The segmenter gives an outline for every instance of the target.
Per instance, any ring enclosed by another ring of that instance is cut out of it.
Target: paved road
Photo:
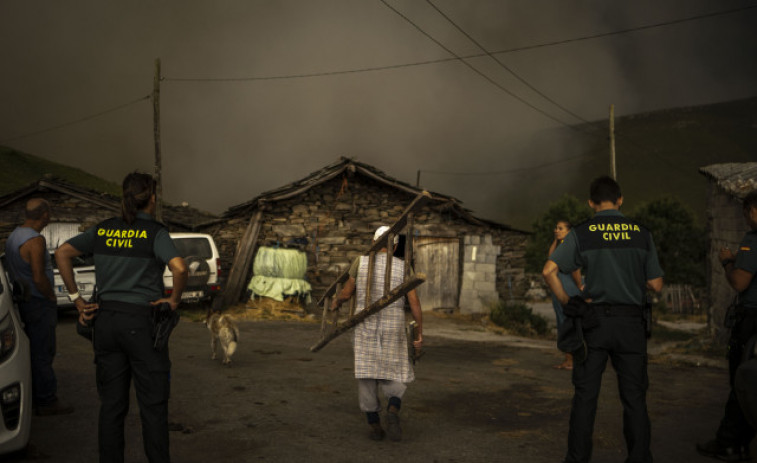
[[[363,415],[358,411],[349,336],[340,336],[316,355],[307,349],[318,340],[318,325],[313,323],[266,321],[241,321],[242,339],[231,368],[209,359],[209,337],[203,324],[183,321],[172,335],[170,350],[173,362],[170,419],[174,424],[171,440],[173,461],[178,463],[267,461],[272,462],[479,462],[510,461],[539,463],[560,461],[564,454],[572,389],[568,372],[551,368],[562,359],[551,342],[527,340],[481,332],[480,324],[459,324],[427,314],[425,331],[427,353],[416,369],[417,381],[409,387],[402,409],[404,437],[401,443],[369,441]],[[698,367],[653,360],[650,365],[650,411],[653,424],[653,451],[657,462],[706,462],[694,450],[694,442],[712,435],[719,420],[725,395],[726,373],[722,368]],[[54,462],[96,462],[97,402],[91,348],[86,341],[74,334],[73,318],[63,317],[58,328],[59,353],[55,365],[60,384],[60,396],[77,407],[71,416],[35,418],[32,427],[32,442]],[[595,431],[595,462],[621,462],[625,454],[615,376],[610,366],[605,376]],[[127,419],[127,463],[144,462],[136,401],[132,399],[132,409]]]

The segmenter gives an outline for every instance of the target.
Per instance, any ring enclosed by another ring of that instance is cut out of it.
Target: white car
[[[80,234],[81,223],[73,223],[51,222],[40,232],[45,238],[53,265],[54,279],[53,288],[56,295],[58,308],[69,308],[75,306],[68,298],[68,292],[59,274],[54,257],[54,250],[73,236]],[[95,288],[95,269],[93,255],[75,257],[72,262],[79,291],[84,300],[89,301]]]
[[[212,304],[212,300],[221,292],[221,270],[220,257],[215,243],[211,235],[199,233],[185,233],[178,232],[170,234],[179,253],[185,259],[189,272],[189,276],[185,290],[182,294],[182,302],[202,302],[208,305]],[[173,277],[167,266],[164,275],[164,281],[165,291],[167,295],[172,293]]]
[[[72,259],[73,268],[80,295],[86,301],[91,300],[92,294],[95,288],[95,269],[93,255],[76,257]],[[53,253],[51,253],[51,257],[53,266],[54,278],[53,288],[57,299],[57,304],[59,308],[65,308],[74,307],[74,303],[70,301],[68,295],[69,293],[63,282],[56,264]]]
[[[25,447],[29,439],[32,413],[31,404],[31,368],[29,340],[22,328],[17,308],[13,300],[11,287],[1,261],[0,262],[0,412],[1,418],[0,423],[0,455],[19,450]]]

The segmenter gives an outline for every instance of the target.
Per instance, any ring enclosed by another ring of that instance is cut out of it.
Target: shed
[[[121,201],[118,197],[69,183],[57,178],[52,177],[41,179],[25,187],[0,197],[0,249],[4,249],[5,241],[13,229],[23,221],[23,211],[26,203],[29,199],[37,197],[46,199],[51,205],[52,210],[50,230],[51,236],[70,236],[72,223],[80,232],[103,220],[121,214]],[[186,206],[173,206],[163,203],[163,221],[171,231],[193,231],[197,225],[219,219],[217,216]]]
[[[707,292],[709,301],[708,324],[710,332],[718,343],[724,344],[727,340],[730,331],[724,327],[725,311],[737,294],[728,284],[718,257],[719,249],[726,246],[735,251],[745,234],[749,229],[742,213],[742,199],[750,192],[757,189],[757,162],[750,163],[731,163],[715,164],[700,168],[700,172],[708,178],[707,209],[708,255],[707,260]]]
[[[215,236],[223,266],[230,268],[225,303],[235,303],[244,297],[244,287],[250,279],[255,252],[261,247],[295,247],[307,253],[308,264],[306,276],[312,287],[313,300],[318,300],[333,281],[370,246],[374,230],[381,225],[390,225],[398,219],[408,204],[423,190],[400,181],[367,164],[344,157],[302,179],[277,189],[265,192],[249,201],[229,208],[220,221],[203,228]],[[525,246],[529,233],[476,217],[455,198],[437,193],[430,193],[432,200],[415,215],[413,243],[414,269],[427,275],[427,281],[417,289],[424,309],[458,309],[462,312],[488,312],[487,302],[501,298],[521,299],[527,290],[524,272]]]

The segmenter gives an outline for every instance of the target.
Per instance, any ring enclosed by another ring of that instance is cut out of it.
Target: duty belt
[[[153,307],[149,305],[143,305],[111,300],[111,301],[104,300],[100,302],[100,310],[105,311],[109,311],[128,314],[151,316],[153,312]]]
[[[641,306],[627,305],[596,304],[591,304],[598,315],[610,317],[614,316],[627,317],[637,317],[641,318],[643,315],[643,310]]]

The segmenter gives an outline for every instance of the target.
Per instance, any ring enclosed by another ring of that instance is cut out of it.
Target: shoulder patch
[[[751,247],[747,246],[742,246],[738,249],[741,251],[745,251],[747,252],[751,250]]]

